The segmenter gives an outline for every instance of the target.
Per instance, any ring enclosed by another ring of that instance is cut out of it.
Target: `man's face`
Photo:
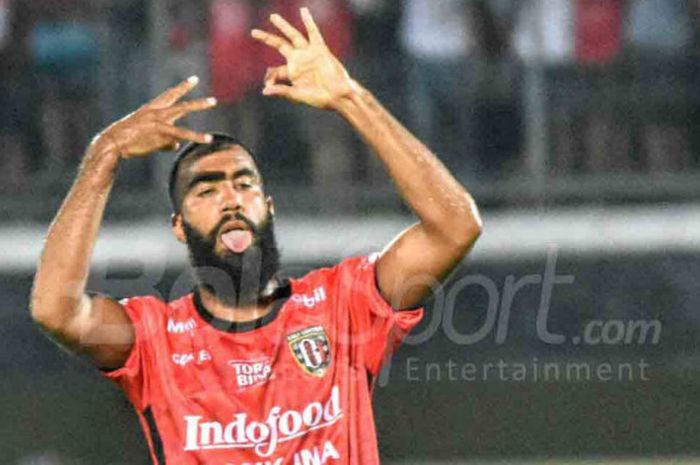
[[[212,236],[215,240],[215,252],[221,256],[230,252],[241,253],[251,246],[254,240],[251,229],[246,222],[235,218],[236,214],[241,215],[257,227],[264,221],[272,207],[271,200],[265,198],[261,177],[253,160],[245,150],[238,146],[210,154],[183,161],[178,174],[176,189],[181,200],[180,212],[176,216],[174,223],[175,232],[179,239],[184,242],[184,229],[176,227],[182,220],[205,237]]]
[[[180,212],[173,217],[173,228],[178,239],[188,244],[192,264],[200,284],[206,287],[223,300],[233,305],[254,304],[267,283],[277,271],[279,255],[274,236],[271,200],[265,198],[259,173],[251,157],[238,146],[185,161],[180,166],[176,187],[181,203]]]

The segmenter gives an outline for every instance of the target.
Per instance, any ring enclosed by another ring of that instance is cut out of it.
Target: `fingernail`
[[[270,17],[271,20],[277,19],[278,15],[276,14],[271,14]]]
[[[269,94],[270,91],[269,90],[266,86],[264,89],[263,87],[262,94],[265,95]]]
[[[193,84],[197,84],[199,81],[199,77],[195,75],[191,75],[187,80],[189,83]]]
[[[211,105],[216,105],[217,103],[217,99],[214,97],[211,97],[207,98],[206,102]]]
[[[205,142],[207,143],[211,143],[213,140],[213,136],[210,134],[206,134],[204,138]]]

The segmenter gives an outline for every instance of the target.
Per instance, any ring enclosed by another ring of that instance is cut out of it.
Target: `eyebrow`
[[[205,182],[213,182],[225,180],[227,177],[225,172],[219,171],[212,171],[208,172],[205,172],[195,175],[189,182],[187,186],[187,190],[191,189],[197,184]],[[242,168],[233,173],[232,179],[237,179],[241,177],[248,176],[252,177],[258,180],[259,178],[258,174],[253,170],[249,168]]]

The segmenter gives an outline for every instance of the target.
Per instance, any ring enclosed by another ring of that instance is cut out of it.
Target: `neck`
[[[234,322],[244,322],[253,321],[263,317],[269,313],[275,300],[275,294],[279,287],[279,283],[273,279],[266,286],[260,294],[256,303],[242,303],[234,304],[228,303],[218,297],[210,290],[203,286],[198,286],[198,290],[202,305],[215,317],[224,320]]]

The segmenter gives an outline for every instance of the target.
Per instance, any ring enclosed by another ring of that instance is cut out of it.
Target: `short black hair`
[[[238,139],[226,133],[211,133],[213,138],[211,143],[206,144],[195,142],[189,142],[182,146],[176,154],[175,160],[170,171],[168,189],[169,196],[173,212],[179,213],[180,207],[176,191],[177,179],[181,163],[188,157],[193,156],[197,157],[213,153],[236,146],[243,148],[251,157],[255,163],[255,158],[250,150]]]

